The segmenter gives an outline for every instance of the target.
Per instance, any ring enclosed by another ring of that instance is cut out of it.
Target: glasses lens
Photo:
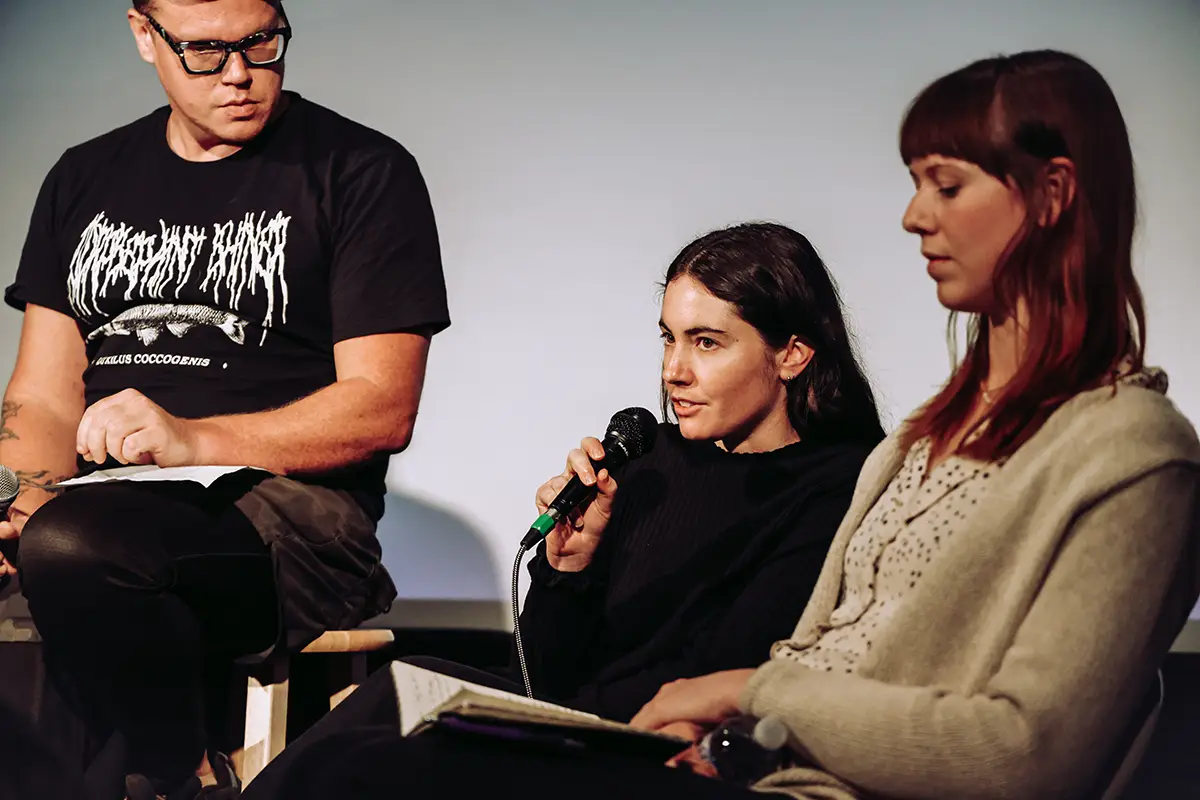
[[[221,66],[226,53],[223,48],[209,45],[189,43],[183,50],[183,58],[188,69],[194,72],[206,72],[218,70]]]
[[[262,41],[252,44],[244,50],[244,56],[251,65],[264,65],[276,62],[282,58],[286,47],[286,39],[281,33],[266,38]]]

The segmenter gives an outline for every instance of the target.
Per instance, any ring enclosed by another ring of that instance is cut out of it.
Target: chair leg
[[[257,675],[253,674],[248,678],[247,689],[244,744],[239,774],[244,786],[257,776],[284,747],[286,738],[287,713],[289,680],[287,659],[280,659],[268,667],[267,684],[263,683]]]
[[[354,653],[349,655],[349,676],[345,684],[331,694],[329,702],[330,711],[334,708],[354,691],[367,678],[367,657],[365,653]],[[334,686],[339,686],[342,681],[334,681]]]

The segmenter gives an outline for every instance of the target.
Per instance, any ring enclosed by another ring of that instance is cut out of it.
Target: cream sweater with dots
[[[1122,383],[1083,393],[1062,406],[988,482],[986,494],[957,522],[953,537],[874,638],[851,672],[815,669],[788,656],[812,647],[827,630],[842,593],[848,543],[905,462],[895,433],[882,443],[864,465],[850,510],[839,529],[815,591],[791,639],[775,644],[770,661],[757,670],[742,695],[742,710],[757,716],[779,715],[787,726],[798,767],[774,773],[755,788],[805,798],[1071,798],[1089,793],[1200,593],[1200,444],[1192,427],[1160,389]]]

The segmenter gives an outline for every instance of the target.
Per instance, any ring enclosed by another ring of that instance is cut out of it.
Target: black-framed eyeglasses
[[[177,54],[185,71],[193,75],[209,75],[219,73],[223,70],[231,53],[240,53],[248,66],[261,67],[277,63],[283,59],[292,34],[290,26],[285,26],[255,33],[236,42],[228,42],[219,40],[197,41],[176,41],[150,14],[142,14],[151,26],[171,49]]]

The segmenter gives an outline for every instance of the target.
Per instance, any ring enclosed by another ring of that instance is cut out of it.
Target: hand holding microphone
[[[519,574],[523,555],[543,538],[547,540],[547,558],[552,567],[561,571],[580,571],[590,563],[611,515],[612,503],[617,487],[609,472],[650,451],[653,447],[658,430],[657,420],[649,410],[634,407],[620,411],[611,418],[604,440],[584,439],[580,448],[570,451],[565,471],[539,488],[535,500],[540,514],[522,540],[513,568],[512,585],[512,607],[515,647],[526,693],[530,698],[534,696],[525,657],[520,628]]]
[[[610,517],[617,484],[610,471],[652,450],[657,432],[657,419],[645,408],[628,408],[613,415],[603,441],[590,437],[583,440],[580,447],[569,452],[565,471],[539,487],[535,500],[540,515],[523,541],[526,547],[532,547],[544,536],[547,542],[547,556],[551,566],[560,571],[572,572],[584,569],[590,562]]]
[[[558,519],[553,529],[546,537],[546,556],[551,567],[561,572],[579,572],[590,563],[611,515],[612,505],[618,484],[603,464],[605,454],[602,442],[592,436],[581,440],[580,447],[569,451],[565,470],[539,487],[535,500],[539,514],[546,514],[551,504],[572,479],[576,479],[585,486],[594,487],[596,491],[590,502]]]

